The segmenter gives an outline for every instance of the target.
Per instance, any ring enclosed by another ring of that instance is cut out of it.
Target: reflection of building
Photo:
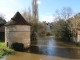
[[[5,43],[7,47],[12,47],[10,46],[14,43],[20,43],[24,44],[24,48],[26,48],[30,46],[30,27],[31,27],[29,23],[27,22],[26,21],[21,15],[19,12],[17,12],[10,21],[6,23],[5,28]]]

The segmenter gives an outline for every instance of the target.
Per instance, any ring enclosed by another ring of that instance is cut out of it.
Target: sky
[[[54,16],[56,10],[60,10],[64,7],[69,7],[73,10],[73,14],[79,13],[80,11],[80,0],[39,0],[37,1],[38,5],[38,11],[39,19],[40,21],[53,22],[55,17]],[[18,10],[20,12],[21,14],[24,9],[28,9],[28,7],[33,8],[31,7],[32,1],[33,0],[0,0],[0,12],[4,17],[6,20],[7,21],[9,21],[14,15]]]

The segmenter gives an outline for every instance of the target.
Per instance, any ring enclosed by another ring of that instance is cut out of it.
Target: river
[[[15,52],[14,54],[5,56],[1,59],[0,60],[80,60],[80,47],[79,47],[72,43],[66,42],[64,42],[60,40],[56,40],[52,37],[54,36],[48,36],[50,37],[40,38],[36,41],[34,41],[31,45],[31,47],[23,52]]]

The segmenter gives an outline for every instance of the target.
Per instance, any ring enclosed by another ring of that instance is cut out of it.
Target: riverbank
[[[0,42],[0,58],[1,58],[5,55],[6,55],[10,54],[14,52],[14,50],[10,49],[5,46],[5,42]]]

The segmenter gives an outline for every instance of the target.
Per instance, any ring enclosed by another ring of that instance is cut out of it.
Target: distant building
[[[21,15],[18,11],[11,19],[10,21],[5,24],[5,43],[7,47],[11,47],[12,44],[18,42],[16,43],[20,43],[24,44],[24,48],[26,48],[30,47],[30,29],[31,25],[27,22],[26,21]]]
[[[46,23],[46,26],[47,32],[50,32],[50,23]]]
[[[51,31],[51,27],[52,27],[50,23],[46,23],[46,21],[44,21],[44,22],[46,26],[46,31],[49,32]]]

